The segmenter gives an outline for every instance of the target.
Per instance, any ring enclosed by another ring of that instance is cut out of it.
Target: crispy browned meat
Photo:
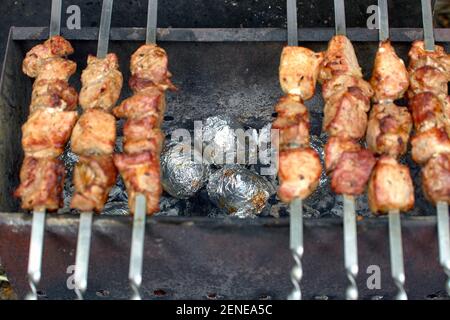
[[[385,154],[395,158],[406,153],[409,137],[412,127],[412,118],[406,107],[400,107],[392,103],[374,105],[371,111],[368,124],[366,138],[367,143],[370,150],[377,154]]]
[[[279,78],[282,90],[287,94],[292,95],[296,95],[300,97],[304,100],[310,99],[314,94],[317,80],[319,73],[319,67],[323,60],[323,53],[317,53],[307,48],[296,46],[285,46],[282,52],[279,69]]]
[[[370,101],[362,92],[358,87],[352,87],[339,96],[333,97],[326,102],[324,110],[323,130],[327,132],[330,136],[337,136],[345,138],[361,139],[365,134],[367,123],[367,113],[370,107]]]
[[[375,92],[374,99],[376,102],[387,101],[392,101],[402,98],[409,85],[409,76],[403,60],[398,57],[389,40],[380,43],[380,45],[376,55],[374,67],[370,82]]]
[[[450,203],[450,153],[441,153],[435,157],[431,158],[422,170],[422,185],[424,192],[426,196],[431,202],[435,204],[441,201],[445,202]]]
[[[325,146],[324,152],[325,162],[325,167],[327,172],[334,170],[344,152],[356,152],[362,149],[361,145],[356,140],[347,138],[334,137],[330,137],[328,141]]]
[[[125,100],[117,107],[113,109],[113,113],[117,118],[138,119],[144,117],[152,116],[158,118],[158,123],[162,122],[162,116],[165,110],[165,98],[164,93],[156,89],[152,90],[147,90],[143,92],[136,94],[129,98]]]
[[[66,81],[60,80],[52,81],[54,80],[36,80],[33,86],[32,99],[30,107],[30,113],[32,113],[38,109],[47,108],[51,108],[58,109],[58,111],[73,111],[76,109],[78,100],[78,95],[75,89],[69,85]]]
[[[49,158],[58,157],[64,150],[66,144],[69,139],[78,117],[77,112],[62,112],[51,109],[39,109],[31,115],[27,121],[22,127],[22,144],[24,151],[27,156],[38,158]]]
[[[277,143],[280,149],[303,147],[307,147],[309,144],[309,133],[310,125],[308,111],[304,105],[292,96],[286,96],[281,98],[275,109],[278,115],[277,119],[273,123],[272,128],[279,130],[279,134]]]
[[[322,63],[319,77],[319,81],[324,82],[331,79],[336,76],[345,74],[346,75],[353,75],[362,79],[362,73],[352,44],[348,38],[342,35],[336,35],[330,41]]]
[[[80,104],[83,109],[99,108],[109,112],[115,105],[120,96],[123,83],[123,77],[119,69],[118,59],[116,55],[110,52],[104,59],[100,59],[91,55],[88,57],[87,68],[83,71],[81,79],[82,83],[82,87],[79,98]]]
[[[63,188],[65,171],[63,163],[59,160],[55,158],[45,158],[39,159],[31,157],[25,157],[20,174],[20,178],[21,184],[15,192],[15,196],[22,199],[21,205],[24,210],[40,210],[57,211],[62,205],[62,192]]]
[[[356,152],[344,152],[341,156],[334,170],[331,175],[331,187],[334,193],[338,194],[353,195],[358,195],[363,193],[370,176],[372,169],[376,163],[376,159],[370,151],[366,150],[361,150]]]
[[[414,122],[415,130],[420,133],[428,130],[434,128],[441,128],[445,126],[446,118],[443,117],[443,105],[440,99],[436,96],[430,92],[425,92],[415,95],[409,102],[409,107],[411,111]]]
[[[414,189],[413,184],[408,167],[397,162],[397,160],[389,156],[382,156],[377,162],[372,172],[368,186],[368,193],[369,205],[372,212],[385,214],[392,210],[408,211],[414,207]]]
[[[151,152],[158,155],[161,151],[164,135],[162,131],[157,126],[157,118],[151,116],[138,119],[131,119],[126,122],[124,126],[124,151],[129,154],[133,154],[145,152]]]
[[[422,67],[427,66],[433,67],[438,69],[445,74],[448,80],[446,81],[450,81],[450,55],[446,53],[443,47],[436,45],[435,50],[431,52],[424,49],[424,41],[415,41],[412,46],[409,52],[410,61],[409,68],[410,71],[416,70]]]
[[[444,129],[433,128],[426,131],[415,135],[411,140],[412,148],[412,157],[414,161],[420,164],[425,164],[431,157],[436,156],[441,153],[450,153],[450,140]]]
[[[80,155],[111,155],[114,151],[116,136],[116,122],[114,116],[99,109],[89,109],[81,116],[73,131],[71,139],[71,147],[73,152]]]
[[[322,84],[322,96],[326,102],[334,97],[339,96],[348,91],[349,88],[356,87],[361,90],[363,95],[370,99],[373,96],[374,92],[370,84],[360,77],[349,75],[342,75],[336,76]]]
[[[316,151],[310,148],[296,148],[298,149],[293,149],[281,151],[279,155],[279,169],[278,174],[280,181],[280,186],[278,191],[278,195],[283,202],[290,202],[296,198],[306,199],[318,186],[321,174],[322,168],[319,157]]]
[[[136,93],[150,86],[157,86],[163,91],[169,89],[173,90],[176,89],[170,79],[172,75],[168,70],[168,57],[166,51],[160,47],[154,44],[147,44],[142,46],[132,55],[131,60],[130,68],[132,75],[130,82],[130,86],[135,93]]]
[[[40,74],[42,66],[49,62],[49,60],[70,55],[74,52],[73,48],[69,42],[60,36],[54,36],[43,43],[38,45],[34,47],[27,53],[25,58],[23,62],[23,72],[32,78],[36,78]]]
[[[448,94],[448,80],[444,73],[433,67],[426,66],[418,69],[411,73],[410,78],[410,88],[408,91],[408,96],[410,99],[415,95],[424,92],[430,92],[434,94],[438,97],[444,100]]]
[[[92,157],[81,156],[74,170],[73,180],[76,192],[75,192],[71,202],[71,208],[79,210],[83,212],[90,211],[94,211],[98,213],[102,211],[107,200],[110,191],[116,182],[117,172],[111,155],[105,156],[90,156]]]
[[[145,152],[143,153],[130,155],[126,154],[118,154],[114,155],[114,162],[120,173],[125,183],[127,189],[129,206],[131,212],[134,213],[136,196],[139,192],[144,195],[146,199],[147,209],[147,214],[153,214],[159,211],[159,202],[162,191],[160,179],[160,174],[159,157],[151,152]]]
[[[61,58],[55,58],[50,60],[49,60],[41,66],[40,71],[37,77],[36,76],[36,81],[48,80],[49,81],[55,81],[59,80],[67,82],[72,75],[76,72],[77,65],[73,61]]]

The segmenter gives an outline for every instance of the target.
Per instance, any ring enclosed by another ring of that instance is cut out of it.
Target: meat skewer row
[[[20,185],[15,192],[15,196],[21,198],[22,208],[27,210],[44,211],[57,211],[63,204],[62,193],[65,175],[64,164],[58,158],[63,152],[78,117],[76,110],[78,98],[77,91],[68,84],[69,77],[76,72],[76,63],[65,58],[74,52],[70,42],[59,36],[55,36],[41,44],[36,46],[27,53],[23,63],[23,72],[35,80],[33,86],[29,118],[22,127],[22,144],[25,156],[20,175]]]
[[[376,214],[386,214],[392,211],[408,211],[414,207],[414,193],[413,184],[408,167],[399,163],[397,159],[407,151],[408,141],[412,126],[412,118],[406,107],[397,106],[393,101],[403,97],[409,86],[408,72],[404,63],[396,54],[394,49],[389,41],[382,41],[376,55],[374,68],[370,82],[375,93],[373,99],[374,105],[370,113],[366,138],[368,147],[376,154],[381,156],[373,170],[369,183],[368,194],[369,204],[372,212]]]
[[[114,155],[114,162],[124,180],[128,194],[130,212],[134,212],[136,195],[140,194],[144,195],[146,200],[146,213],[151,215],[159,211],[159,202],[162,191],[160,180],[160,169],[159,158],[164,138],[164,135],[160,129],[165,110],[165,91],[169,89],[174,90],[174,86],[170,80],[171,75],[168,69],[168,58],[166,52],[155,44],[147,44],[140,47],[131,57],[131,70],[132,76],[129,83],[134,95],[121,103],[113,112],[116,117],[126,119],[124,130],[124,153]]]
[[[123,81],[123,77],[119,69],[118,59],[115,54],[111,53],[104,58],[98,58],[94,56],[88,56],[87,67],[83,72],[81,77],[82,87],[80,94],[80,104],[84,112],[75,126],[71,139],[71,147],[73,152],[79,155],[79,160],[75,167],[74,176],[75,193],[72,199],[71,208],[80,210],[82,212],[101,212],[108,198],[109,192],[116,182],[117,172],[113,162],[113,156],[116,138],[116,123],[115,118],[111,113],[112,109],[116,104],[121,92]]]
[[[322,168],[319,156],[315,150],[310,147],[310,139],[309,134],[310,122],[307,108],[303,101],[309,99],[314,95],[320,64],[323,58],[323,54],[314,52],[306,48],[293,46],[288,46],[283,49],[281,57],[279,72],[281,87],[286,95],[280,99],[275,108],[277,119],[273,122],[272,129],[279,130],[278,141],[274,141],[279,153],[278,175],[280,182],[278,193],[279,198],[284,202],[291,203],[291,247],[296,263],[292,273],[292,281],[295,288],[289,298],[296,300],[302,299],[299,283],[301,279],[301,261],[303,246],[296,237],[302,238],[302,234],[293,234],[294,228],[302,228],[302,206],[301,201],[309,196],[318,186]]]
[[[421,172],[422,180],[422,188],[427,199],[437,207],[437,215],[439,239],[440,262],[447,274],[446,289],[450,294],[450,252],[448,238],[448,205],[450,201],[450,98],[448,94],[448,83],[450,79],[450,55],[445,52],[443,47],[435,46],[433,51],[427,51],[423,41],[415,41],[409,53],[410,62],[408,71],[409,71],[411,85],[408,93],[409,107],[413,116],[415,134],[411,141],[412,147],[412,159],[423,167]]]
[[[319,80],[322,84],[322,94],[325,101],[323,126],[322,130],[328,134],[329,138],[325,147],[325,168],[331,179],[331,190],[338,195],[343,195],[344,203],[344,235],[345,265],[348,279],[350,283],[347,289],[346,295],[347,299],[354,300],[358,299],[358,292],[356,284],[356,277],[358,273],[358,263],[356,233],[356,216],[354,198],[364,192],[372,170],[375,164],[375,158],[372,152],[362,147],[359,142],[365,135],[368,121],[367,114],[370,108],[370,99],[373,95],[373,90],[368,82],[363,80],[361,70],[353,46],[348,38],[343,35],[336,35],[330,41],[321,68]]]
[[[414,205],[414,193],[413,184],[408,167],[399,163],[398,158],[406,152],[409,137],[412,126],[412,118],[406,107],[398,107],[393,101],[403,97],[409,86],[408,73],[403,61],[398,57],[389,40],[388,9],[387,0],[379,0],[379,5],[381,12],[380,44],[376,55],[374,67],[370,82],[375,92],[373,99],[375,104],[371,110],[366,139],[369,148],[375,153],[381,156],[378,160],[370,178],[368,195],[371,211],[375,214],[389,214],[389,236],[391,263],[391,271],[392,277],[398,289],[396,300],[407,300],[407,295],[404,287],[405,279],[400,213],[412,209]]]
[[[77,64],[65,58],[74,52],[73,48],[69,42],[56,34],[60,27],[56,18],[60,11],[60,1],[53,0],[52,5],[56,10],[52,10],[51,37],[42,44],[35,46],[27,53],[23,63],[23,72],[30,77],[35,79],[33,86],[29,118],[22,127],[22,144],[25,156],[20,173],[20,184],[15,192],[15,196],[21,199],[21,207],[26,210],[33,210],[33,218],[28,265],[28,277],[31,290],[26,298],[34,300],[38,299],[37,292],[37,287],[40,281],[46,211],[54,212],[63,206],[62,194],[65,176],[65,168],[63,162],[58,158],[63,151],[77,119],[77,112],[72,110],[76,108],[78,97],[76,90],[68,84],[69,77],[75,73]]]

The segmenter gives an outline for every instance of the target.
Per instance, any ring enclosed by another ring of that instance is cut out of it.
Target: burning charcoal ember
[[[228,165],[211,175],[207,187],[207,191],[212,202],[218,207],[232,216],[243,218],[259,215],[266,206],[270,195],[274,193],[272,186],[261,176],[239,165]]]
[[[187,199],[195,195],[199,190],[205,186],[210,173],[209,164],[197,163],[195,160],[195,155],[198,154],[198,151],[180,143],[169,143],[164,149],[161,155],[161,165],[162,183],[164,190],[172,196],[179,199]]]

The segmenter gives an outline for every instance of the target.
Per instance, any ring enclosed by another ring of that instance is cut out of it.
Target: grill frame
[[[293,262],[289,249],[289,220],[285,218],[248,220],[170,217],[154,217],[147,222],[143,278],[144,298],[173,299],[201,299],[213,292],[226,299],[258,298],[265,295],[275,299],[284,299],[292,287],[288,277]],[[0,84],[0,134],[3,140],[0,144],[0,175],[5,178],[0,180],[0,201],[3,211],[15,212],[19,206],[10,194],[16,181],[22,158],[22,152],[9,143],[20,137],[20,126],[7,126],[8,121],[26,118],[28,101],[31,94],[30,80],[19,72],[25,45],[48,38],[48,28],[19,28],[11,27]],[[305,220],[305,275],[303,286],[305,298],[327,295],[331,298],[344,298],[346,282],[343,264],[342,223],[340,219]],[[102,289],[111,292],[110,298],[127,298],[129,293],[127,278],[131,217],[95,217],[93,236],[89,287],[86,298],[101,298],[95,293]],[[406,287],[411,299],[422,299],[443,289],[445,277],[437,261],[436,217],[407,217],[402,220],[407,283]],[[387,222],[386,218],[364,220],[358,223],[358,236],[361,274],[358,280],[362,299],[377,295],[392,299],[396,291],[390,278]],[[64,270],[74,262],[78,217],[70,215],[48,217],[41,287],[50,299],[71,299],[75,294],[65,286],[69,275]],[[31,216],[27,214],[0,213],[0,257],[19,296],[24,296],[27,290],[26,272]],[[270,28],[252,29],[158,29],[158,42],[273,42],[282,43],[286,41],[286,30]],[[145,38],[145,28],[112,28],[111,41],[136,42],[136,48]],[[311,42],[327,42],[335,32],[333,28],[299,29],[300,44]],[[348,36],[353,42],[367,42],[376,47],[378,40],[378,31],[349,27]],[[372,264],[380,265],[382,275],[382,289],[370,291],[366,286],[366,267]],[[99,32],[95,27],[74,31],[63,29],[61,34],[69,40],[96,41]],[[391,29],[391,39],[396,42],[410,42],[423,37],[422,29]],[[443,44],[450,51],[450,29],[435,29],[436,41]],[[168,293],[165,297],[154,296],[153,290],[164,289]],[[221,252],[222,258],[217,259],[217,252]],[[257,270],[249,274],[247,270]],[[107,255],[103,252],[115,252]],[[167,269],[160,267],[169,265]]]

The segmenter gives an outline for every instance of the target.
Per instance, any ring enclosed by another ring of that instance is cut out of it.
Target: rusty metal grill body
[[[186,298],[190,299],[211,297],[253,299],[262,298],[285,299],[291,288],[289,273],[293,263],[288,244],[289,228],[287,219],[260,218],[255,220],[215,219],[197,216],[205,215],[200,204],[191,208],[191,217],[154,217],[147,222],[142,292],[144,298],[173,299]],[[286,39],[286,31],[282,29],[158,29],[158,43],[168,51],[175,82],[181,89],[179,93],[169,95],[167,117],[163,127],[167,132],[172,128],[192,128],[194,121],[222,113],[235,116],[249,127],[260,128],[272,120],[273,106],[280,95],[277,70],[280,53]],[[32,81],[21,73],[21,63],[26,52],[33,46],[47,38],[48,28],[12,28],[4,61],[0,97],[0,177],[0,212],[19,212],[19,204],[11,195],[18,182],[18,174],[23,155],[20,145],[20,127],[27,117]],[[346,280],[343,265],[342,226],[339,217],[305,220],[305,243],[303,293],[306,299],[317,297],[344,298]],[[85,298],[127,298],[129,294],[127,278],[131,230],[131,217],[102,217],[94,219],[90,269],[90,286]],[[434,210],[423,198],[420,186],[416,185],[417,207],[415,214],[428,217],[409,217],[402,221],[407,290],[411,299],[440,296],[445,278],[438,264],[435,217]],[[70,266],[74,264],[78,216],[62,215],[48,217],[41,286],[44,296],[54,299],[72,299],[76,294],[66,286],[70,279]],[[361,298],[383,297],[387,299],[394,297],[395,288],[390,278],[387,218],[367,218],[358,223],[360,271],[358,282]],[[0,257],[19,296],[27,292],[26,268],[31,220],[28,214],[0,213]],[[117,53],[127,82],[129,57],[145,39],[145,29],[120,28],[112,29],[110,51]],[[72,42],[76,52],[71,58],[78,63],[78,73],[74,78],[73,85],[80,90],[80,72],[84,69],[87,55],[96,51],[98,29],[85,28],[80,31],[63,30],[62,35]],[[377,30],[349,29],[348,34],[354,45],[366,79],[370,74],[378,42]],[[331,29],[299,29],[299,44],[317,51],[324,50],[335,29]],[[391,29],[392,40],[400,56],[405,59],[412,41],[423,37],[421,29]],[[308,104],[313,122],[312,135],[319,135],[322,118],[323,101],[318,89],[316,95]],[[368,290],[366,268],[371,265],[381,266],[381,290]],[[450,30],[436,29],[436,41],[450,51]],[[121,98],[128,97],[131,93],[125,85]],[[416,176],[419,168],[406,158]]]

